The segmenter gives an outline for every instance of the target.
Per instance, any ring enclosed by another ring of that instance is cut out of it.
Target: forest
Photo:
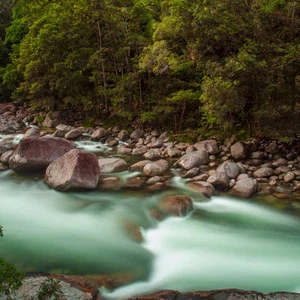
[[[134,125],[156,127],[171,131],[175,134],[194,131],[206,135],[221,135],[254,136],[278,138],[296,138],[300,130],[300,3],[296,0],[82,0],[1,0],[0,13],[0,102],[14,101],[26,105],[35,111],[46,112],[50,111],[71,112],[88,125],[98,118],[106,120],[106,124],[121,124],[124,128]]]

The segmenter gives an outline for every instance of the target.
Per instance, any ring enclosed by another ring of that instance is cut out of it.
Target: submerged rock
[[[213,185],[207,182],[203,181],[194,181],[196,182],[192,182],[188,183],[188,187],[189,187],[193,190],[202,194],[206,197],[209,198],[215,194],[215,189]]]
[[[73,149],[50,164],[46,170],[45,181],[48,185],[56,189],[63,191],[75,190],[82,189],[93,189],[97,187],[98,182],[100,174],[100,171],[98,163],[98,159],[95,154],[76,149]]]
[[[159,207],[162,212],[168,214],[175,216],[184,216],[188,214],[189,212],[193,210],[193,203],[191,198],[187,196],[183,195],[168,195],[170,196],[165,196],[160,202]]]
[[[22,139],[14,152],[11,156],[9,160],[9,165],[11,169],[17,172],[27,172],[41,170],[46,169],[52,162],[72,149],[76,148],[75,144],[67,140],[50,136],[46,136],[44,137],[31,137],[24,139]]]

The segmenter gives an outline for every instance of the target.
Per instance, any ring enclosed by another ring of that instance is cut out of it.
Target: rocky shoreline
[[[192,144],[173,141],[166,132],[148,129],[136,129],[132,132],[115,127],[105,128],[99,126],[95,128],[74,127],[66,124],[58,124],[48,116],[43,124],[53,128],[42,129],[37,126],[25,126],[26,117],[26,108],[16,111],[10,104],[0,106],[0,146],[0,172],[9,169],[19,173],[42,172],[46,183],[52,188],[62,191],[97,189],[106,191],[128,189],[144,189],[150,192],[160,191],[168,188],[175,176],[184,180],[189,189],[208,198],[219,193],[227,193],[238,198],[248,198],[254,195],[271,195],[278,199],[293,198],[300,201],[300,140],[287,143],[279,141],[253,138],[242,142],[230,138],[221,142],[214,139],[200,140],[196,143]],[[266,295],[251,291],[229,290],[203,292],[183,293],[175,291],[163,291],[151,295],[131,298],[135,299],[172,299],[176,300],[197,299],[300,299],[299,294],[289,293],[274,293]],[[65,289],[69,295],[74,294],[66,299],[103,299],[97,289],[99,282],[91,280],[83,284],[83,279],[65,276],[50,275],[62,282]],[[158,220],[164,215],[184,216],[194,209],[191,197],[174,194],[162,198],[158,210],[151,213]],[[31,286],[37,286],[36,281],[46,280],[46,275],[31,275],[26,277],[21,294],[31,295]],[[97,154],[81,150],[82,146],[95,147],[96,143],[104,144],[106,149],[96,148]],[[122,180],[118,173],[127,171],[131,174],[126,181]],[[25,133],[18,143],[12,134]],[[127,162],[128,157],[134,157],[132,164]],[[135,240],[141,240],[138,233]]]
[[[59,282],[62,299],[79,300],[107,300],[99,291],[96,286],[99,284],[99,279],[94,279],[88,280],[84,278],[61,275],[31,274],[24,279],[24,285],[18,290],[14,296],[16,300],[32,299],[36,294],[40,285],[50,277]],[[208,300],[242,300],[246,299],[251,300],[300,300],[300,294],[288,292],[275,292],[267,294],[254,291],[241,290],[237,289],[223,289],[221,290],[200,291],[188,292],[181,292],[173,290],[164,290],[153,293],[154,294],[143,295],[127,298],[127,300]],[[0,300],[6,299],[0,296]]]
[[[236,141],[233,136],[221,142],[214,139],[203,140],[192,144],[172,141],[166,132],[138,129],[131,132],[114,127],[107,129],[100,127],[93,128],[75,127],[63,124],[58,124],[52,130],[41,131],[38,126],[25,127],[21,130],[20,120],[26,120],[26,108],[18,110],[15,115],[11,112],[12,104],[0,107],[0,132],[5,134],[16,132],[25,132],[24,137],[17,146],[12,137],[5,137],[0,140],[1,170],[9,168],[17,172],[46,171],[45,181],[52,187],[64,191],[75,189],[90,189],[99,188],[104,190],[129,189],[144,188],[150,192],[165,189],[175,175],[185,179],[189,187],[207,197],[211,197],[219,192],[225,192],[240,198],[247,198],[256,193],[264,195],[272,195],[278,198],[285,198],[292,195],[300,200],[300,144],[299,139],[289,143],[272,140],[249,139],[243,142]],[[100,150],[100,158],[92,154],[88,155],[79,149],[77,141],[87,146],[92,145],[96,142],[102,143],[108,150],[109,155],[115,153],[115,157],[104,158]],[[130,178],[125,185],[118,176],[110,175],[126,170],[140,173]],[[61,167],[71,165],[64,178],[56,176]],[[128,165],[124,159],[118,156],[135,157],[136,163]],[[53,126],[57,123],[48,114],[45,123],[49,126]],[[94,163],[84,163],[88,159]],[[63,157],[53,165],[52,162]],[[52,182],[50,178],[55,178],[56,182]],[[71,150],[70,154],[64,155]]]

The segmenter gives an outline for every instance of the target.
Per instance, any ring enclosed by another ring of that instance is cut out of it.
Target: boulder
[[[10,156],[12,155],[14,151],[13,150],[9,150],[5,152],[1,155],[1,160],[0,158],[1,163],[8,165]]]
[[[9,165],[11,169],[17,172],[26,172],[33,171],[42,170],[47,168],[49,164],[72,149],[76,148],[75,144],[67,140],[50,136],[43,137],[31,137],[24,139],[22,139],[14,152],[11,156],[9,160]]]
[[[220,190],[221,191],[226,190],[229,186],[230,180],[228,176],[225,172],[219,171],[218,171],[214,173],[208,178],[207,182],[213,185],[216,190]]]
[[[143,154],[144,158],[148,159],[152,159],[161,157],[161,153],[160,153],[159,149],[154,149],[147,151],[144,155]]]
[[[117,153],[119,154],[123,154],[128,155],[132,154],[132,149],[128,148],[124,145],[123,145],[119,147]]]
[[[135,171],[142,172],[145,165],[146,165],[152,161],[148,160],[143,160],[141,161],[140,161],[134,164],[129,167],[129,171]]]
[[[136,129],[135,132],[134,130],[130,136],[130,138],[134,140],[138,140],[138,139],[143,137],[145,133],[142,129]]]
[[[172,158],[175,157],[179,157],[181,155],[181,151],[178,149],[171,147],[167,149],[167,155]]]
[[[193,145],[197,150],[201,150],[205,151],[210,154],[217,154],[219,153],[219,149],[216,141],[214,140],[204,140],[206,141],[201,141]]]
[[[46,170],[45,181],[49,186],[58,190],[65,191],[73,190],[90,189],[95,189],[97,186],[100,174],[100,171],[98,163],[98,159],[95,154],[77,149],[73,149],[65,154],[54,161],[48,166]]]
[[[209,183],[204,181],[194,181],[196,182],[191,182],[186,185],[191,188],[193,190],[197,192],[199,192],[205,196],[205,197],[209,198],[215,194],[215,189],[212,184]]]
[[[40,131],[39,127],[35,126],[31,127],[25,132],[25,133],[23,137],[23,139],[30,137],[36,136],[39,137],[40,135]]]
[[[42,124],[43,127],[54,128],[58,125],[60,124],[59,115],[60,115],[59,112],[50,112],[48,113],[47,113],[46,117]]]
[[[107,134],[107,130],[103,128],[98,128],[92,133],[91,138],[92,140],[99,141],[101,138],[106,137]]]
[[[193,202],[191,198],[187,196],[183,195],[168,195],[170,196],[166,196],[160,201],[159,206],[160,209],[163,213],[168,214],[175,216],[184,216],[188,214],[189,212],[193,210]]]
[[[271,164],[276,168],[282,166],[287,166],[288,162],[287,160],[283,158],[280,158],[278,159]]]
[[[157,139],[157,140],[153,142],[148,145],[147,144],[148,148],[159,148],[163,146],[164,142],[164,140],[162,139]]]
[[[232,156],[235,160],[240,160],[245,158],[246,156],[245,147],[243,143],[239,142],[238,142],[234,144],[230,147],[230,152]]]
[[[231,188],[230,193],[235,196],[238,197],[243,198],[247,198],[254,194],[257,190],[258,187],[257,182],[255,179],[249,178],[245,178],[236,182],[236,184]]]
[[[160,160],[146,164],[143,169],[143,174],[146,176],[160,176],[165,174],[169,169],[169,165],[167,161],[162,159],[160,159]]]
[[[218,172],[225,172],[230,179],[236,179],[237,177],[240,173],[240,168],[238,164],[234,162],[228,161],[226,161],[220,165],[217,169]]]
[[[85,132],[81,129],[79,128],[75,128],[69,131],[65,134],[65,138],[69,140],[74,140],[83,134]]]
[[[264,178],[269,177],[273,175],[273,169],[271,168],[265,167],[261,167],[263,168],[260,168],[255,171],[254,170],[253,176],[257,178]]]
[[[197,167],[201,165],[207,164],[209,161],[209,157],[207,152],[202,150],[198,150],[200,151],[196,151],[188,153],[182,156],[175,164],[176,167],[177,165],[186,170],[188,170]]]
[[[4,139],[0,141],[0,155],[1,155],[7,151],[9,150],[13,150],[15,147],[15,145],[13,141],[14,141],[14,138],[8,137],[10,138],[4,138]]]
[[[149,149],[145,146],[140,146],[142,147],[138,147],[132,150],[132,155],[141,155],[145,154],[148,150]]]
[[[124,171],[128,169],[128,166],[124,159],[118,158],[100,158],[99,160],[98,158],[98,163],[100,170],[101,173],[111,173],[120,172]]]
[[[128,140],[130,137],[130,136],[127,130],[121,130],[118,134],[118,136],[117,136],[119,140],[124,142]]]

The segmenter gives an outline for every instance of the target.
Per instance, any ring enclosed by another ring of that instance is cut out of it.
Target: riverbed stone
[[[147,147],[143,145],[143,146],[138,147],[132,150],[132,155],[141,155],[145,154],[148,150],[148,149]]]
[[[2,154],[0,159],[1,163],[6,164],[4,165],[8,165],[10,156],[12,155],[14,151],[13,150],[9,150],[7,151]]]
[[[102,178],[99,182],[98,187],[103,190],[115,190],[120,188],[121,186],[121,180],[117,177],[105,177],[107,178]]]
[[[6,138],[5,138],[1,140],[0,141],[0,155],[1,155],[7,151],[9,150],[13,150],[16,146],[14,143],[14,138],[10,137]]]
[[[295,174],[292,172],[287,172],[284,177],[284,182],[288,183],[292,182],[295,178]]]
[[[286,159],[282,158],[278,158],[277,160],[272,163],[272,165],[276,168],[282,166],[287,166],[288,162]]]
[[[245,158],[246,156],[246,152],[244,144],[240,142],[238,142],[234,144],[230,147],[230,152],[232,156],[235,160],[241,160]]]
[[[186,154],[181,157],[174,165],[175,166],[179,166],[184,169],[187,170],[189,170],[198,166],[207,164],[209,161],[209,157],[207,152],[202,150],[198,150],[200,151],[194,151]]]
[[[39,127],[35,126],[31,127],[25,132],[25,133],[23,137],[23,139],[34,136],[38,136],[39,138],[40,134],[40,130]]]
[[[221,171],[218,171],[214,173],[207,179],[207,182],[213,185],[215,189],[221,191],[225,190],[229,187],[230,179],[226,173]]]
[[[161,176],[165,174],[169,169],[169,165],[168,161],[161,159],[160,160],[146,164],[143,169],[143,174],[146,176]]]
[[[215,189],[212,184],[209,183],[204,181],[194,181],[196,182],[191,182],[186,185],[191,188],[193,190],[202,194],[206,197],[209,198],[215,194]]]
[[[128,166],[125,160],[120,158],[100,158],[98,161],[99,166],[101,174],[102,173],[111,173],[120,172],[124,171],[128,169]]]
[[[61,191],[77,190],[86,189],[94,189],[97,187],[100,174],[100,169],[98,163],[98,159],[95,154],[77,149],[73,149],[67,153],[57,159],[50,164],[46,170],[45,178],[45,182],[51,187]]]
[[[27,172],[41,170],[46,169],[49,165],[51,163],[58,158],[76,147],[74,143],[70,141],[60,138],[53,137],[48,135],[44,137],[31,137],[21,140],[14,152],[11,156],[9,160],[9,165],[11,169],[17,172]]]
[[[79,128],[75,128],[71,130],[66,133],[64,137],[69,140],[74,140],[81,136],[84,132],[83,129]]]
[[[190,178],[194,177],[198,175],[200,170],[198,169],[200,168],[193,168],[189,170],[184,173],[181,177],[184,178]]]
[[[107,136],[107,130],[103,128],[99,128],[95,129],[91,136],[91,139],[95,141],[98,141],[103,138]]]
[[[159,148],[163,146],[164,142],[164,140],[162,139],[157,139],[156,141],[152,142],[147,145],[148,148]]]
[[[183,195],[169,195],[167,196],[166,196],[161,200],[159,204],[159,208],[163,213],[175,216],[184,216],[188,214],[189,212],[193,210],[193,202],[191,198],[187,196]]]
[[[120,154],[131,155],[132,153],[132,149],[129,148],[124,145],[122,145],[118,148],[117,153]]]
[[[179,149],[171,147],[170,146],[167,150],[167,153],[168,157],[174,158],[172,157],[177,157],[181,156],[181,151]]]
[[[205,140],[194,144],[194,146],[197,150],[201,150],[205,151],[209,154],[217,154],[219,153],[219,149],[216,140]]]
[[[10,133],[14,133],[17,131],[22,130],[25,126],[25,124],[20,120],[19,120],[12,116],[4,114],[5,115],[0,115],[0,133],[4,133],[6,134]]]
[[[121,130],[118,134],[117,136],[120,141],[125,142],[130,138],[129,132],[126,130]]]
[[[148,160],[143,160],[141,161],[140,161],[134,164],[129,167],[129,171],[133,171],[142,172],[145,165],[146,165],[152,161]]]
[[[152,159],[161,157],[162,156],[159,149],[154,149],[147,151],[144,155],[143,154],[144,158],[148,159]]]
[[[251,178],[245,178],[236,182],[236,183],[230,190],[230,194],[231,194],[237,197],[243,198],[247,198],[254,194],[257,191],[258,185],[256,180]]]
[[[273,175],[273,169],[271,168],[265,167],[257,169],[253,172],[253,176],[257,178],[264,178],[269,177]]]
[[[217,172],[225,172],[229,178],[230,179],[236,179],[237,177],[240,173],[240,168],[238,164],[234,162],[230,161],[226,161],[220,165],[217,169]]]
[[[138,139],[143,137],[145,133],[142,129],[137,129],[135,130],[131,133],[130,138],[134,140],[138,140]]]

